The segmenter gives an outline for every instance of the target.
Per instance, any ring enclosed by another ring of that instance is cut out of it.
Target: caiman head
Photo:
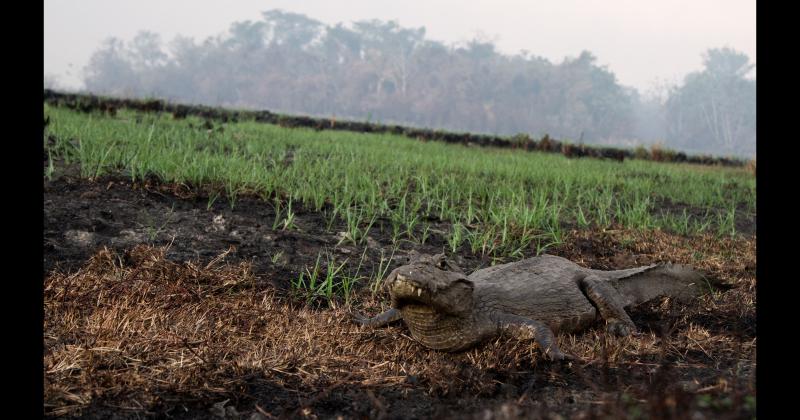
[[[473,294],[474,284],[462,272],[442,270],[447,267],[442,258],[434,257],[413,262],[395,269],[387,278],[384,284],[391,296],[392,307],[399,309],[414,338],[426,346],[436,349],[448,351],[460,350],[474,343],[473,334]]]
[[[434,311],[438,313],[462,316],[472,310],[474,284],[461,272],[443,270],[443,265],[429,260],[415,262],[399,267],[390,273],[384,284],[390,293],[392,301],[392,306],[402,310],[404,306],[413,305],[430,307]]]

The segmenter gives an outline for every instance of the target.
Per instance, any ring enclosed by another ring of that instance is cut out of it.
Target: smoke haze
[[[614,10],[642,11],[638,3],[615,2],[602,9],[583,3],[580,11],[570,2],[531,11],[528,3],[502,2],[489,12],[477,5],[439,3],[424,10],[445,8],[453,16],[483,13],[484,19],[449,19],[437,25],[413,26],[399,23],[434,20],[429,13],[411,8],[375,11],[376,6],[367,5],[354,11],[355,1],[346,7],[320,9],[319,16],[272,9],[241,20],[233,10],[202,6],[202,2],[168,2],[167,13],[157,13],[143,1],[135,12],[124,2],[112,6],[101,3],[92,12],[102,15],[93,31],[106,33],[104,42],[95,41],[84,63],[77,59],[63,71],[63,61],[80,56],[70,49],[87,48],[84,41],[60,49],[54,40],[62,20],[70,21],[70,14],[54,16],[65,1],[45,1],[45,84],[57,88],[82,88],[96,93],[129,96],[156,96],[177,101],[265,109],[288,112],[506,135],[519,133],[544,134],[574,142],[630,146],[656,143],[690,152],[755,157],[755,101],[754,30],[750,47],[746,29],[729,38],[745,48],[732,48],[720,38],[707,37],[705,47],[695,53],[696,66],[675,58],[677,49],[666,49],[667,39],[697,38],[696,34],[679,32],[694,19],[710,25],[707,32],[720,36],[754,3],[721,6],[718,14],[704,21],[698,17],[710,11],[708,2],[690,18],[682,11],[658,17],[651,13],[613,15]],[[519,36],[499,36],[493,23],[513,21],[525,16],[528,24],[511,25]],[[191,16],[197,9],[220,12],[206,21],[189,24],[175,16]],[[655,54],[651,62],[672,61],[660,71],[634,70]],[[602,42],[610,38],[623,46],[635,43],[635,50],[624,51],[625,58]],[[389,13],[404,18],[399,21],[352,18],[356,16],[379,16]],[[112,28],[113,23],[128,12],[130,23]],[[560,29],[547,31],[555,23],[545,17],[561,16]],[[674,28],[653,41],[654,28]],[[624,30],[641,29],[640,37],[629,37]],[[146,25],[136,18],[137,13],[152,16]],[[483,24],[483,29],[469,31],[463,26]],[[172,20],[171,30],[148,32],[162,28]],[[320,2],[310,1],[303,7],[312,8]],[[749,19],[755,28],[754,9]]]

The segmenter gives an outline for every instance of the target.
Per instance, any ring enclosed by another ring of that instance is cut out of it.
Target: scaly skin
[[[687,267],[669,264],[610,271],[587,269],[561,257],[546,255],[478,270],[467,276],[440,254],[436,256],[416,256],[415,260],[394,270],[384,282],[391,295],[391,309],[373,318],[356,317],[356,321],[363,325],[377,327],[402,319],[410,330],[413,338],[429,348],[446,351],[460,351],[505,332],[521,338],[534,339],[551,360],[561,360],[568,357],[557,347],[554,332],[576,332],[591,326],[599,317],[606,320],[608,332],[624,337],[638,330],[624,309],[665,295],[684,300],[699,295],[703,275]]]

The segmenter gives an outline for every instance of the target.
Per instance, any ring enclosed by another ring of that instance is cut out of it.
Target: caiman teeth
[[[420,297],[422,292],[422,289],[421,288],[417,290],[417,294],[419,298]]]

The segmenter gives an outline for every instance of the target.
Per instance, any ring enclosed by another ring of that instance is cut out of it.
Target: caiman
[[[556,332],[577,332],[591,326],[601,318],[606,321],[608,332],[621,337],[637,333],[637,328],[624,309],[666,295],[683,302],[697,296],[703,291],[704,275],[690,267],[676,264],[658,264],[637,268],[607,271],[586,268],[559,256],[544,255],[478,270],[468,275],[441,254],[434,256],[418,255],[410,262],[393,270],[383,281],[391,296],[391,308],[370,319],[355,314],[355,321],[366,326],[377,327],[402,319],[409,329],[413,338],[429,348],[451,352],[463,350],[503,333],[509,333],[520,338],[535,340],[545,355],[553,361],[573,357],[560,351],[554,336]]]

